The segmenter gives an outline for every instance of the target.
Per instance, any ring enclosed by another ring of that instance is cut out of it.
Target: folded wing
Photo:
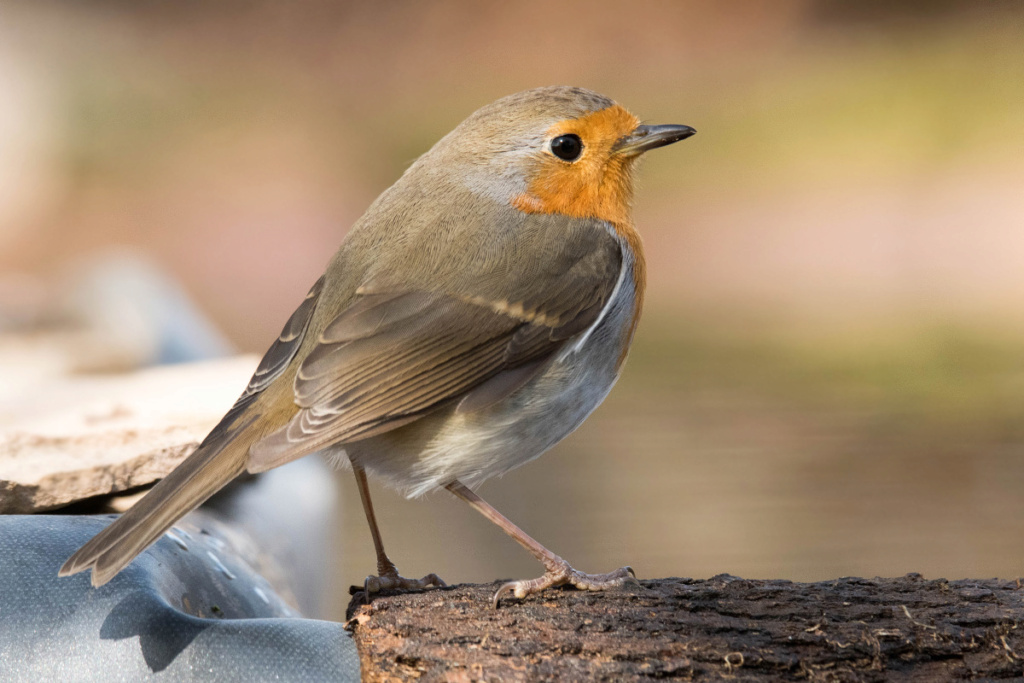
[[[469,406],[485,406],[517,389],[574,337],[596,322],[616,287],[622,264],[618,244],[602,230],[592,249],[583,252],[555,278],[546,280],[545,289],[517,292],[514,301],[472,294],[471,287],[461,292],[392,291],[380,292],[366,286],[351,304],[322,330],[315,347],[301,362],[295,378],[295,399],[300,410],[287,425],[250,447],[249,472],[264,471],[330,445],[364,439],[401,426],[473,393]]]

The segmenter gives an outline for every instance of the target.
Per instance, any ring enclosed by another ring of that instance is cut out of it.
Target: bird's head
[[[613,223],[628,221],[635,162],[644,152],[684,139],[696,133],[691,127],[679,125],[642,125],[638,118],[612,100],[586,89],[557,86],[528,90],[501,99],[475,112],[433,148],[421,161],[427,168],[444,173],[470,190],[529,213],[553,213],[606,220]]]

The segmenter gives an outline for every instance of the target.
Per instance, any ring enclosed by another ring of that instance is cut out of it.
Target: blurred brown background
[[[361,211],[419,154],[477,107],[519,89],[557,83],[582,85],[612,96],[649,122],[692,124],[700,134],[650,158],[643,169],[635,213],[649,253],[650,291],[634,351],[619,386],[585,426],[544,458],[482,488],[484,497],[581,569],[600,572],[631,563],[641,577],[732,574],[805,580],[851,575],[1016,576],[1024,572],[1024,8],[1019,2],[654,2],[290,2],[6,2],[0,9],[0,324],[30,327],[66,269],[111,244],[136,246],[172,275],[241,350],[263,352]],[[451,582],[533,577],[540,569],[521,549],[463,505],[440,494],[412,503],[378,490],[377,503],[386,544],[405,576],[435,571]],[[340,583],[357,583],[373,569],[372,548],[349,474],[340,474],[348,512],[341,522]]]

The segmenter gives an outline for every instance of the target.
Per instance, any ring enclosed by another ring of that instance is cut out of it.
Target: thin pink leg
[[[420,579],[408,579],[400,576],[395,565],[386,555],[373,508],[366,475],[364,468],[353,463],[353,468],[363,507],[370,529],[376,553],[378,576],[368,576],[364,583],[364,589],[367,595],[385,590],[412,590],[421,589],[431,586],[438,586],[442,587],[446,585],[437,575],[432,573]]]
[[[570,584],[580,589],[598,591],[620,586],[627,581],[635,581],[635,574],[630,566],[605,574],[585,574],[574,569],[563,559],[546,548],[456,479],[446,486],[449,491],[466,502],[509,535],[540,561],[545,568],[545,574],[537,579],[508,582],[500,587],[493,597],[492,602],[495,608],[506,594],[511,594],[520,599],[554,586]]]

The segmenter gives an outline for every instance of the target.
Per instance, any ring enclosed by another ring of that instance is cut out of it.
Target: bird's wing
[[[604,228],[595,226],[587,248],[581,249],[578,243],[556,255],[560,270],[541,279],[523,280],[503,299],[472,293],[472,283],[460,283],[458,291],[375,291],[372,285],[363,287],[353,302],[324,328],[308,355],[300,362],[295,381],[295,400],[300,409],[287,425],[250,447],[248,471],[261,472],[332,444],[364,439],[409,423],[439,407],[467,397],[478,408],[514,391],[568,341],[594,324],[611,298],[622,269],[621,246]]]
[[[323,287],[324,276],[321,276],[311,288],[302,302],[287,321],[279,336],[265,354],[245,390],[237,402],[243,403],[262,391],[287,368],[293,359],[302,341]]]

